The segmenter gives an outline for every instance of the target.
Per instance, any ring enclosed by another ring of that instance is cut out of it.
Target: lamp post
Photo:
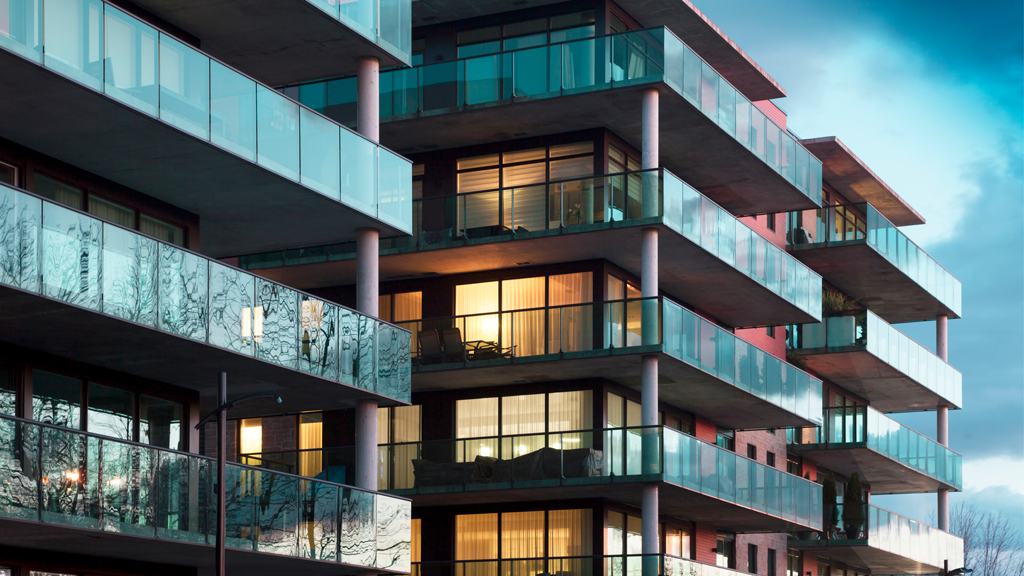
[[[217,486],[216,490],[217,510],[216,542],[215,557],[215,576],[225,576],[225,546],[226,526],[225,522],[226,512],[225,489],[226,451],[226,419],[227,411],[236,406],[247,401],[262,397],[273,396],[279,404],[283,401],[275,392],[269,391],[258,392],[244,395],[237,398],[231,402],[227,402],[227,372],[220,372],[219,381],[218,407],[198,422],[194,428],[198,430],[215,416],[217,417]]]

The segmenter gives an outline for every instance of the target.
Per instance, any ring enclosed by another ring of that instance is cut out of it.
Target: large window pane
[[[32,379],[33,398],[32,403],[32,418],[37,421],[72,428],[80,428],[81,423],[80,417],[82,386],[81,380],[41,370],[33,370]]]
[[[487,514],[457,515],[455,530],[456,535],[455,552],[457,561],[470,560],[489,560],[498,558],[498,514]],[[469,571],[467,567],[467,576],[469,576]]]
[[[134,416],[134,396],[132,392],[91,382],[88,386],[88,409],[87,428],[89,432],[126,440],[133,440]]]
[[[179,403],[142,395],[140,399],[140,412],[139,416],[140,430],[139,442],[150,444],[155,446],[177,450],[184,450],[183,435],[183,428],[185,422],[183,405]]]

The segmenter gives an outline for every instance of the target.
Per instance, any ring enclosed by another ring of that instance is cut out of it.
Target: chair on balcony
[[[418,332],[418,361],[422,364],[439,363],[444,361],[444,354],[439,336],[437,330],[431,329]]]
[[[445,362],[460,362],[466,360],[466,348],[463,342],[460,329],[458,328],[444,328],[440,330],[443,347],[443,357]]]

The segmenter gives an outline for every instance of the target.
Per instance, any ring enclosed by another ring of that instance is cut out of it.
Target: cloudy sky
[[[950,414],[950,444],[964,456],[964,493],[951,495],[951,505],[964,500],[1011,515],[1024,527],[1024,267],[1024,162],[1022,158],[1024,45],[1022,1],[877,0],[836,2],[816,0],[694,0],[698,7],[787,90],[789,96],[777,102],[789,114],[789,128],[802,138],[837,136],[928,220],[926,225],[902,229],[963,282],[963,319],[949,322],[950,363],[963,373],[964,409]],[[874,503],[923,521],[934,515],[935,495],[878,497]],[[911,337],[934,350],[934,322],[897,326]],[[898,415],[903,423],[934,438],[935,413]]]

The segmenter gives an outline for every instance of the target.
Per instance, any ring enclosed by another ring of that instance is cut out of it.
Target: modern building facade
[[[946,358],[946,320],[960,316],[960,283],[898,229],[925,221],[837,138],[800,139],[787,130],[782,87],[689,2],[675,0],[556,2],[266,0],[207,4],[151,0],[11,0],[0,58],[16,85],[0,94],[0,106],[13,121],[1,128],[4,319],[3,474],[13,479],[0,489],[0,531],[19,535],[0,544],[0,574],[205,574],[212,562],[216,429],[193,426],[218,404],[218,374],[228,374],[228,399],[267,389],[279,394],[282,404],[241,404],[229,413],[226,493],[229,572],[414,574],[424,576],[812,575],[929,574],[962,566],[963,542],[948,533],[947,491],[961,489],[961,458],[947,447],[946,411],[962,407],[961,378]],[[927,526],[872,505],[873,494],[936,492],[940,526]],[[926,438],[886,414],[928,410],[938,414],[938,439]],[[905,337],[894,324],[935,320],[935,352]]]

